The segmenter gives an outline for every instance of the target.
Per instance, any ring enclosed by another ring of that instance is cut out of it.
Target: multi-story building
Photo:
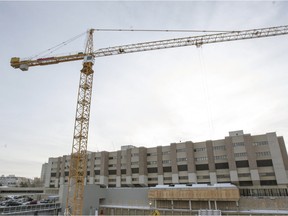
[[[14,175],[9,175],[5,177],[3,174],[0,178],[0,182],[1,186],[16,187],[22,186],[25,185],[27,186],[28,185],[31,183],[31,179],[30,179],[23,177],[17,177]]]
[[[204,184],[231,183],[237,186],[240,190],[240,194],[245,196],[262,195],[271,195],[288,196],[288,192],[287,188],[288,184],[288,157],[283,137],[277,137],[276,133],[268,133],[260,135],[256,135],[244,134],[243,131],[229,132],[229,136],[219,140],[211,140],[200,142],[195,142],[190,141],[177,143],[173,143],[167,146],[158,146],[150,148],[129,146],[123,147],[119,151],[109,152],[104,151],[100,152],[89,152],[87,164],[87,169],[86,184],[96,184],[105,187],[149,187],[157,185],[186,184]],[[65,184],[68,180],[70,156],[65,156],[54,158],[49,158],[48,165],[45,165],[45,186],[58,188],[61,184]]]
[[[43,163],[45,164],[42,164],[41,174],[40,179],[41,182],[45,182],[47,171],[48,167],[48,163]],[[49,171],[48,174],[50,174]]]

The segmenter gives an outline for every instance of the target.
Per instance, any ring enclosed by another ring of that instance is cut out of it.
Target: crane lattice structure
[[[100,57],[138,52],[180,47],[189,46],[201,46],[205,44],[258,38],[276,36],[288,34],[288,25],[282,26],[265,28],[221,33],[179,38],[132,44],[127,45],[104,48],[93,51],[93,35],[94,29],[88,30],[88,37],[85,52],[80,52],[75,54],[34,59],[25,60],[21,60],[17,57],[13,57],[10,62],[12,67],[16,69],[18,68],[26,72],[30,67],[47,65],[79,60],[83,60],[83,67],[80,74],[80,80],[78,92],[77,106],[76,113],[74,131],[72,150],[70,163],[66,206],[65,215],[82,215],[84,190],[84,183],[86,175],[87,159],[87,150],[90,109],[92,92],[93,76],[93,69],[94,59]]]

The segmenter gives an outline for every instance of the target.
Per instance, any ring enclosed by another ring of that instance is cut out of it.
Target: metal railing
[[[0,207],[0,215],[10,215],[22,213],[24,214],[27,213],[38,212],[51,211],[61,209],[61,207],[60,203],[51,203],[47,204],[42,204],[26,205],[14,206],[4,207]]]
[[[198,216],[221,216],[222,214],[221,215],[221,210],[217,210],[205,209],[201,209],[199,210],[198,211]]]

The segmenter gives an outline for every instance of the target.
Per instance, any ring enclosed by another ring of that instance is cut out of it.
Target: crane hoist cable
[[[198,57],[199,59],[201,76],[202,84],[203,97],[205,101],[204,102],[206,107],[207,117],[209,132],[209,136],[212,141],[214,133],[213,114],[213,106],[211,106],[210,94],[208,80],[208,73],[206,65],[205,57],[203,52],[203,48],[201,45],[198,50]]]

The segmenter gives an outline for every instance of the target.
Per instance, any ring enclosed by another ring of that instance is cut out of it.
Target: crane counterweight
[[[18,68],[22,70],[23,71],[28,71],[28,69],[29,67],[27,62],[23,61],[22,60],[20,64],[20,58],[18,57],[12,57],[10,63],[11,66],[16,69]]]

